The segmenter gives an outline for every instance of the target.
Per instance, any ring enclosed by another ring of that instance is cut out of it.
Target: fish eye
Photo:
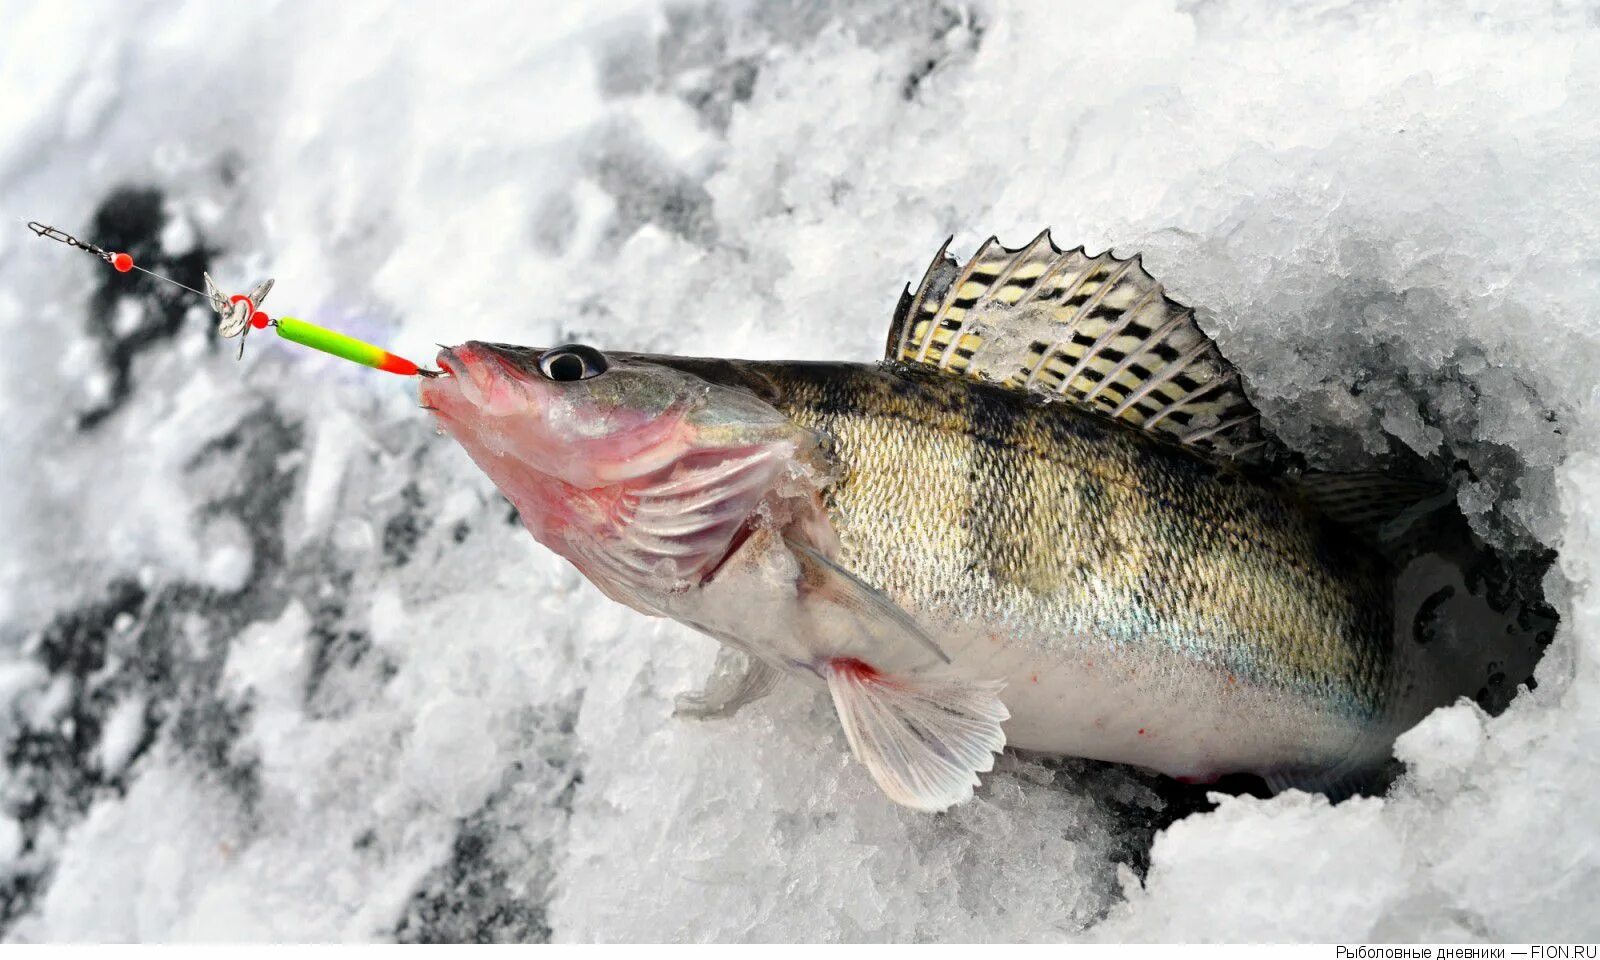
[[[543,353],[539,360],[539,369],[548,380],[559,382],[570,382],[591,379],[605,372],[609,365],[604,355],[594,348],[580,344],[568,344],[549,349]]]

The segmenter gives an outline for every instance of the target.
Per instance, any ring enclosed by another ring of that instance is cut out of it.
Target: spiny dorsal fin
[[[1246,396],[1238,372],[1196,323],[1192,310],[1169,299],[1136,257],[1119,260],[1108,251],[1091,257],[1081,248],[1062,252],[1046,231],[1020,249],[1007,249],[990,237],[963,267],[941,248],[914,293],[907,287],[890,333],[886,360],[928,365],[950,374],[992,382],[1073,403],[1197,450],[1248,462],[1264,461],[1277,443],[1261,426],[1259,414]]]

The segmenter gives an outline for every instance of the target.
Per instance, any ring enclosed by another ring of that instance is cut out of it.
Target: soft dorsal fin
[[[1160,284],[1144,270],[1139,258],[1119,259],[1108,252],[1089,257],[1081,247],[1062,252],[1046,231],[1020,249],[1007,249],[990,237],[963,267],[941,248],[915,292],[906,288],[887,343],[886,360],[928,365],[951,374],[991,382],[1074,403],[1191,448],[1247,462],[1263,461],[1278,443],[1261,427],[1259,414],[1246,395],[1238,372],[1197,324],[1192,310],[1166,297]]]

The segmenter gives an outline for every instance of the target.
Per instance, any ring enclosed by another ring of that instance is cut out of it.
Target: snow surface
[[[1600,222],[1593,213],[1600,135],[1600,17],[1576,3],[1243,4],[774,3],[527,5],[8,3],[0,46],[0,404],[7,497],[0,498],[0,929],[10,939],[1058,940],[1063,939],[1600,939],[1600,667],[1600,332]],[[1226,797],[1212,813],[1121,767],[1005,756],[975,801],[935,818],[890,806],[851,760],[826,700],[792,687],[720,725],[673,721],[672,700],[711,666],[713,641],[613,605],[509,522],[507,507],[459,449],[433,435],[406,383],[255,337],[242,364],[212,338],[204,311],[24,232],[24,219],[51,221],[195,283],[202,267],[238,286],[275,275],[269,305],[428,358],[434,342],[478,338],[760,358],[875,358],[898,292],[950,232],[963,257],[991,232],[1016,245],[1049,224],[1061,242],[1137,252],[1245,371],[1279,435],[1322,465],[1371,464],[1392,442],[1473,467],[1462,504],[1496,543],[1561,551],[1545,586],[1563,621],[1531,691],[1493,719],[1468,703],[1438,712],[1396,747],[1409,771],[1384,798]]]

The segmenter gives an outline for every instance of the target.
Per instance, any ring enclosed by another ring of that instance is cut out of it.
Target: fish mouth
[[[475,341],[468,341],[453,347],[441,346],[433,362],[438,364],[438,376],[421,382],[422,405],[440,408],[438,415],[459,421],[471,421],[476,418],[505,419],[537,414],[546,401],[538,375],[531,376],[515,358],[504,355],[498,345]]]
[[[436,376],[422,380],[419,389],[419,404],[445,424],[466,422],[476,415],[485,414],[490,385],[481,364],[475,363],[463,345],[455,348],[442,347],[434,361],[439,372]]]
[[[418,395],[420,406],[434,415],[437,420],[448,420],[450,414],[460,412],[457,408],[464,397],[461,390],[462,378],[458,375],[466,368],[450,348],[442,348],[435,358],[436,373],[420,380]]]
[[[455,349],[442,346],[435,358],[435,365],[440,372],[441,377],[455,380],[459,384],[463,375],[468,369],[466,364],[457,353]]]
[[[457,397],[466,404],[466,411],[492,415],[504,415],[525,409],[528,397],[516,386],[520,372],[494,351],[473,341],[453,347],[442,347],[434,360],[440,375],[422,383],[423,404],[442,409],[451,398]]]

